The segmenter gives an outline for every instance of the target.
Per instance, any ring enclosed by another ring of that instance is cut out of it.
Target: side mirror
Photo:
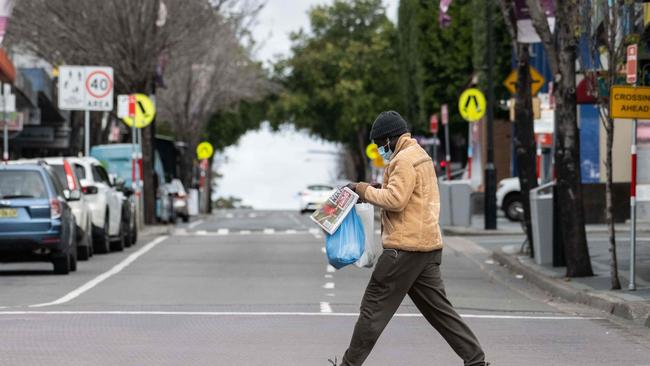
[[[123,186],[123,188],[121,190],[125,197],[129,197],[131,196],[135,193],[133,189],[129,187]],[[121,184],[124,185],[124,183]]]
[[[80,190],[72,190],[74,191],[70,191],[70,201],[76,201],[81,200],[82,195]]]
[[[68,201],[71,199],[71,191],[67,189],[65,189],[64,191],[63,189],[63,194],[65,199]]]
[[[98,192],[98,188],[95,186],[90,185],[88,186],[84,186],[82,189],[83,193],[87,195],[91,195],[99,193]]]

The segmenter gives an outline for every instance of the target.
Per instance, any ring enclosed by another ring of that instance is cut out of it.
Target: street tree
[[[361,180],[365,179],[367,163],[365,156],[365,147],[368,142],[370,126],[380,111],[399,108],[397,75],[398,71],[398,60],[395,47],[397,37],[394,26],[387,18],[381,0],[335,0],[332,4],[315,6],[309,12],[310,32],[302,30],[292,34],[292,56],[277,63],[275,69],[276,79],[283,89],[278,94],[271,106],[271,116],[275,125],[285,122],[292,122],[299,128],[306,128],[314,134],[327,140],[342,142],[349,150],[356,172],[354,179]]]
[[[542,41],[554,79],[554,94],[556,102],[555,119],[555,169],[557,178],[556,189],[557,194],[555,214],[560,215],[560,229],[565,251],[567,277],[593,276],[585,230],[585,217],[581,182],[580,159],[580,143],[577,122],[576,79],[576,60],[580,22],[579,0],[556,1],[556,12],[555,31],[552,33],[545,13],[538,0],[526,0],[534,28]]]
[[[521,197],[524,209],[524,217],[527,239],[532,252],[533,245],[529,191],[537,186],[536,167],[533,108],[532,103],[530,68],[530,60],[529,45],[518,41],[517,27],[515,17],[515,0],[500,0],[499,3],[505,23],[512,40],[512,48],[515,52],[517,63],[517,93],[515,97],[515,148],[518,170],[518,174],[521,190]]]
[[[583,71],[587,82],[589,94],[596,99],[599,109],[601,122],[606,133],[606,152],[605,159],[606,181],[606,219],[608,226],[608,238],[609,242],[611,289],[621,289],[618,270],[617,252],[613,198],[613,173],[612,158],[615,128],[614,120],[611,116],[610,109],[609,91],[613,85],[622,83],[619,72],[625,63],[625,51],[628,44],[637,43],[634,34],[624,37],[621,31],[627,15],[634,19],[634,4],[621,0],[611,2],[601,1],[588,1],[582,0],[581,7],[582,28],[588,45],[589,51],[585,57],[580,59]],[[593,19],[602,19],[601,26],[595,29]],[[601,80],[601,87],[597,81]]]
[[[201,34],[213,19],[206,16],[214,11],[222,11],[241,17],[236,0],[144,0],[140,1],[122,0],[88,1],[82,0],[23,0],[17,2],[8,31],[8,38],[15,46],[32,53],[54,66],[66,64],[99,65],[111,66],[115,71],[115,94],[141,92],[147,94],[154,93],[166,56],[174,53],[174,49],[189,47],[197,42],[195,35]],[[153,141],[155,130],[155,123],[143,130],[143,178],[145,186],[153,188]],[[155,193],[153,189],[145,189],[145,221],[151,224],[154,220],[154,209]]]
[[[215,124],[219,129],[220,120],[211,118],[216,114],[229,108],[241,101],[252,101],[262,98],[268,89],[267,83],[261,65],[251,60],[250,47],[245,47],[239,30],[241,26],[239,18],[228,18],[214,8],[197,15],[198,20],[205,25],[193,35],[194,42],[185,42],[169,50],[166,56],[170,59],[164,76],[165,88],[159,91],[161,119],[169,122],[176,138],[186,143],[188,153],[182,155],[181,172],[183,183],[188,186],[191,182],[195,150],[200,141],[206,137],[208,123]]]

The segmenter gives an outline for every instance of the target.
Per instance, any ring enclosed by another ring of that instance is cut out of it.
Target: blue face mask
[[[390,139],[387,144],[384,146],[380,146],[378,149],[379,154],[382,156],[385,161],[390,161],[391,157],[392,159],[393,152],[390,148]]]

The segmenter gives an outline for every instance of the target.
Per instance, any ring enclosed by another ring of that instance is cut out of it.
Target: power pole
[[[487,133],[487,162],[485,172],[485,208],[484,217],[485,221],[484,226],[486,230],[492,230],[497,229],[496,188],[496,168],[494,164],[494,143],[493,139],[494,109],[495,100],[494,93],[493,77],[494,59],[493,22],[492,23],[493,13],[492,1],[485,0],[486,7],[487,47],[487,66],[486,70],[487,82],[487,123],[486,127]]]

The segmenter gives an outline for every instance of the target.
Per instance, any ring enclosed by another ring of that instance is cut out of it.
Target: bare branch
[[[539,1],[537,0],[526,0],[530,15],[533,25],[543,44],[547,53],[549,64],[553,74],[556,79],[560,74],[559,61],[552,34],[547,17],[543,10]]]

